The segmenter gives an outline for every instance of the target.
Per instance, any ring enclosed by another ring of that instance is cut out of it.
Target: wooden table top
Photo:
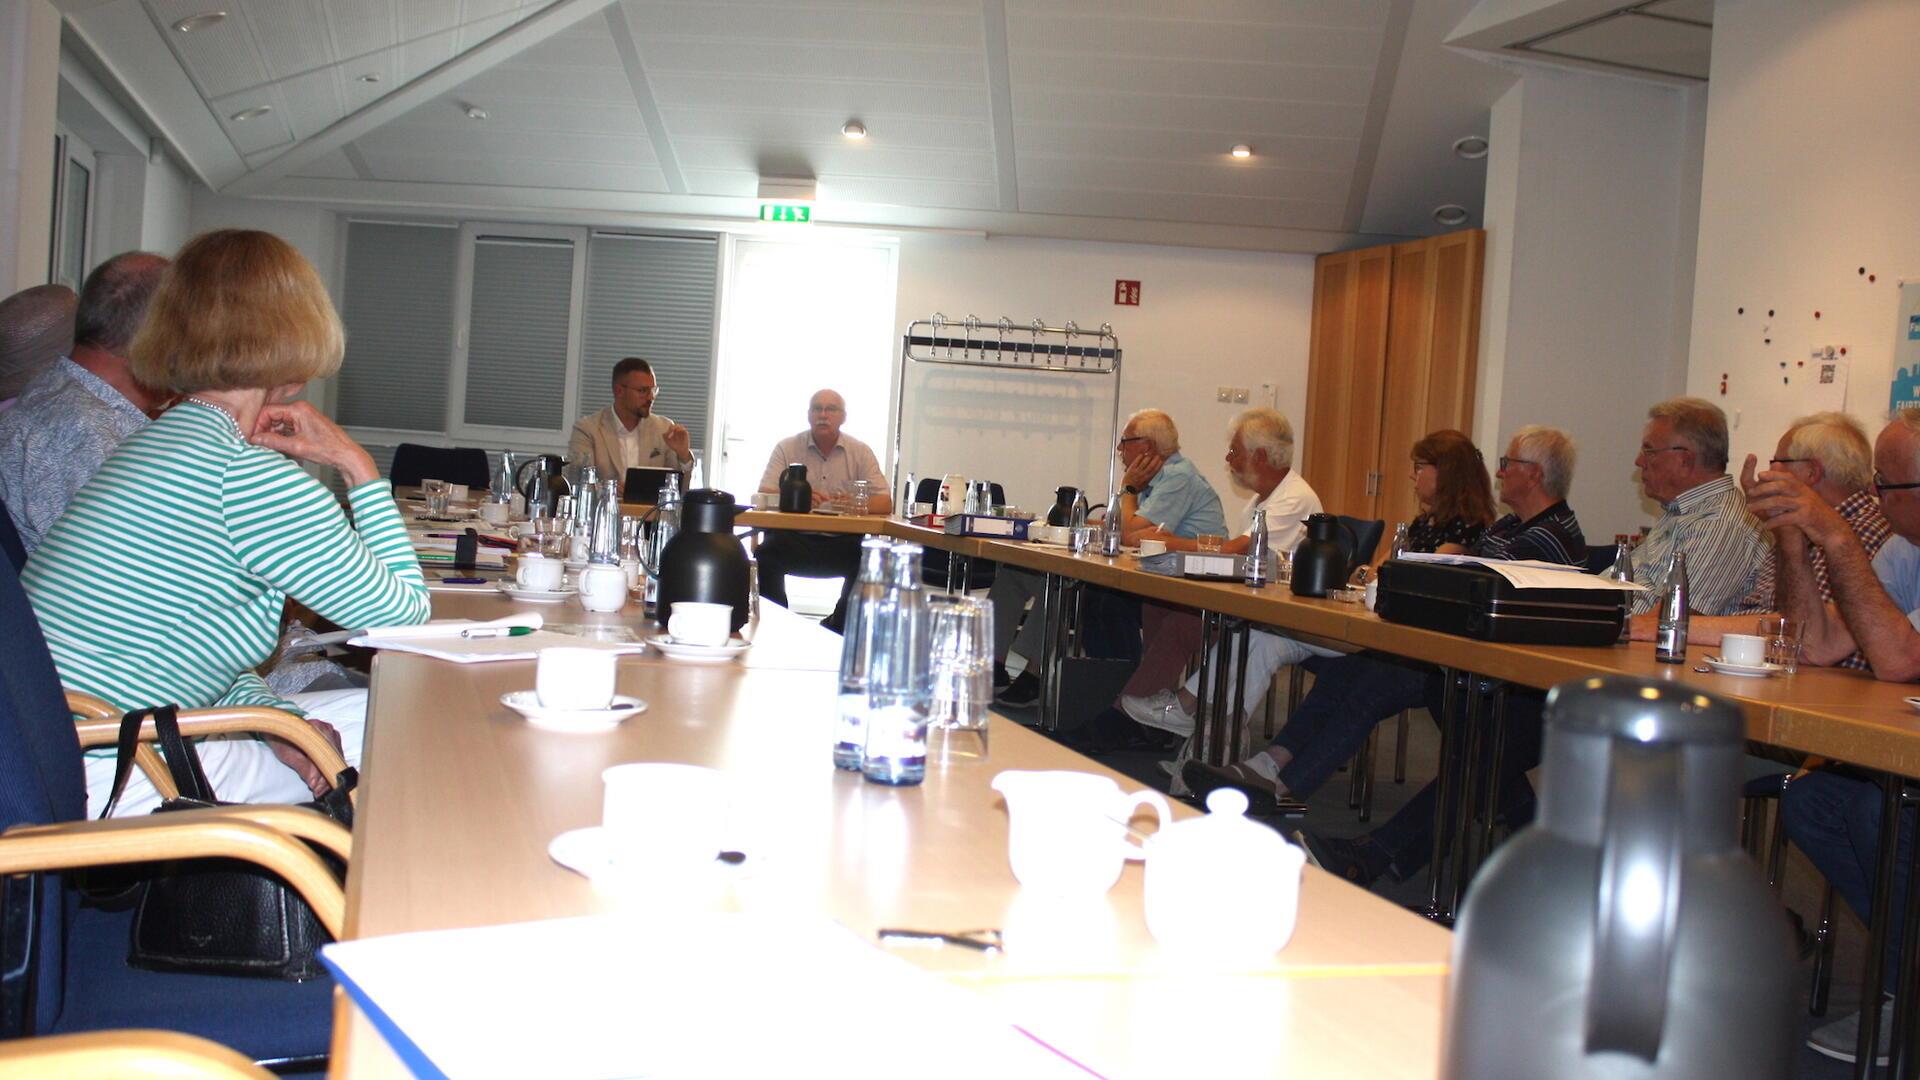
[[[676,761],[714,766],[732,780],[734,840],[748,856],[720,905],[737,910],[820,912],[867,937],[886,925],[945,930],[1002,927],[1008,950],[996,958],[958,949],[901,951],[914,963],[987,994],[1013,1019],[1116,1075],[1147,1076],[1179,1062],[1218,1061],[1221,1073],[1276,1075],[1306,1066],[1328,1074],[1365,1062],[1367,1075],[1433,1077],[1437,1066],[1442,985],[1451,939],[1446,931],[1316,869],[1306,872],[1296,936],[1270,963],[1193,970],[1157,948],[1143,924],[1143,867],[1131,862],[1112,891],[1095,903],[1069,908],[1022,894],[1006,862],[1008,817],[990,779],[1005,768],[1071,769],[1110,775],[1129,791],[1139,785],[1005,718],[993,718],[990,759],[931,768],[926,784],[901,790],[875,785],[830,766],[839,638],[771,604],[754,626],[753,662],[711,667],[683,666],[651,652],[621,660],[620,689],[648,700],[651,708],[607,734],[569,737],[533,729],[499,703],[500,694],[532,685],[531,661],[462,667],[402,653],[377,657],[348,895],[348,937],[618,911],[622,902],[547,858],[553,836],[600,820],[603,768],[627,761]],[[382,1041],[350,1007],[341,1009],[336,1070],[350,1077],[404,1075]],[[438,593],[436,617],[495,617],[520,605],[489,595]],[[550,622],[588,621],[572,603],[541,608]],[[637,622],[637,606],[605,618]]]

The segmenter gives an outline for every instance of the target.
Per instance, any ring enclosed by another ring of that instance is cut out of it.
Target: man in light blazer
[[[601,476],[623,481],[629,467],[671,468],[687,474],[694,462],[687,428],[652,410],[659,384],[649,362],[636,356],[620,360],[612,370],[613,404],[576,422],[570,439],[568,457],[576,460],[589,453]]]

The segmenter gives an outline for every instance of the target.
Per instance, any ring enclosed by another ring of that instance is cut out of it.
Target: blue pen
[[[486,584],[485,580],[477,577],[446,577],[439,580],[444,584]]]

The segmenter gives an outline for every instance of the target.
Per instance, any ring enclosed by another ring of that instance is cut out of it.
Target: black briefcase
[[[1579,589],[1518,589],[1492,569],[1472,564],[1450,564],[1394,560],[1381,565],[1375,612],[1388,621],[1491,642],[1549,645],[1611,645],[1618,641],[1630,593]]]

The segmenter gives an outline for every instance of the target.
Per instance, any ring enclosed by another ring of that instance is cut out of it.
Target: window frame
[[[454,339],[449,376],[444,438],[452,445],[541,450],[567,446],[577,416],[588,246],[590,228],[516,223],[462,221],[455,268]],[[464,418],[471,336],[472,294],[477,243],[481,237],[523,238],[571,242],[572,266],[561,425],[555,429],[469,424]]]
[[[63,124],[55,124],[55,169],[53,188],[51,232],[48,251],[48,282],[68,285],[78,293],[92,265],[92,250],[95,244],[95,214],[100,177],[99,156],[90,144],[76,135]],[[70,169],[76,165],[86,169],[87,181],[81,224],[81,247],[78,280],[68,282],[61,276],[61,265],[68,252],[64,249],[65,226],[71,209],[67,204],[67,185]]]

